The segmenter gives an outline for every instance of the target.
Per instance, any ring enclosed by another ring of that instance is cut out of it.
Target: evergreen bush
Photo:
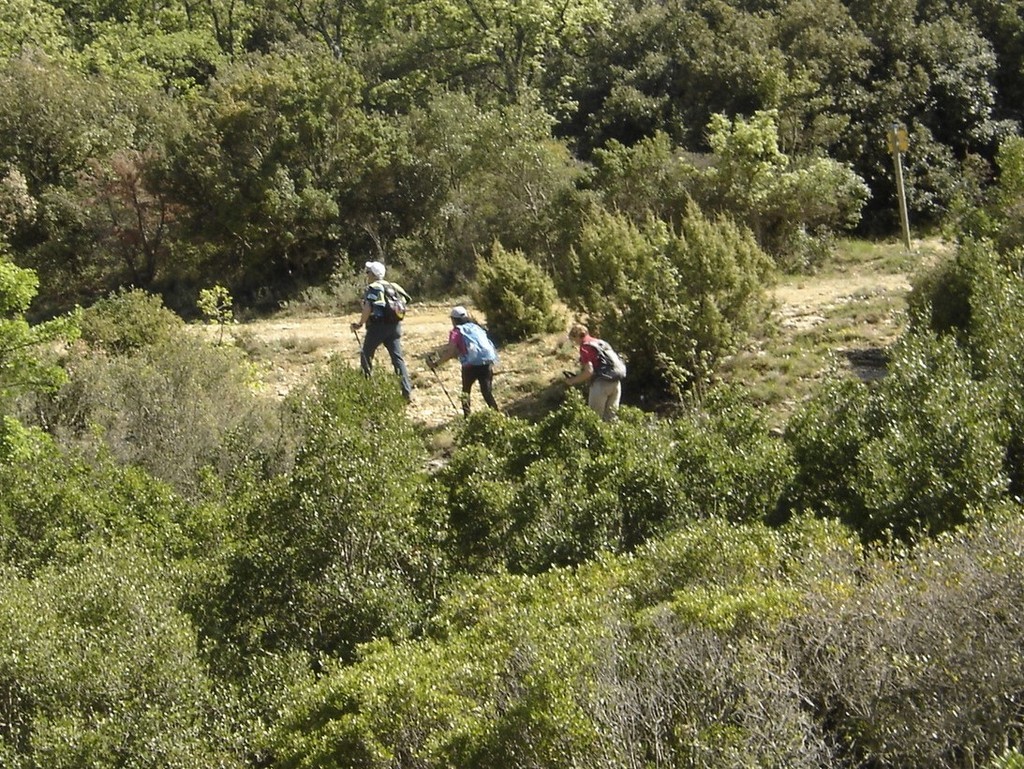
[[[473,291],[474,301],[487,317],[489,331],[498,343],[522,341],[530,336],[558,331],[564,326],[564,319],[556,307],[557,294],[551,279],[542,269],[529,261],[521,252],[505,250],[500,243],[494,242],[489,258],[477,260],[477,283]]]
[[[1019,265],[1020,253],[1000,253],[990,242],[969,240],[960,244],[952,258],[942,262],[916,278],[909,298],[912,328],[922,328],[953,339],[969,358],[973,377],[996,391],[1000,400],[1000,412],[1008,427],[1005,463],[1012,493],[1019,498],[1024,491],[1024,373],[1019,365],[1024,353],[1024,284]]]
[[[313,658],[321,654],[351,658],[358,644],[380,637],[409,635],[418,625],[437,587],[439,568],[433,544],[439,539],[432,516],[422,517],[419,497],[423,484],[424,445],[407,418],[398,387],[384,387],[336,358],[313,386],[294,398],[298,447],[290,473],[261,485],[240,501],[245,539],[229,566],[230,574],[221,596],[227,626],[223,631],[243,653],[302,651]]]
[[[120,462],[145,468],[151,475],[171,483],[182,494],[195,499],[203,492],[205,472],[226,481],[243,466],[260,467],[263,473],[281,472],[286,466],[292,442],[285,419],[274,403],[257,391],[255,374],[238,348],[213,344],[173,322],[163,326],[170,313],[145,299],[141,319],[127,311],[129,305],[117,303],[117,324],[106,325],[113,316],[92,315],[87,325],[90,338],[114,349],[107,351],[76,345],[64,362],[70,375],[67,383],[53,395],[38,395],[36,414],[61,444],[87,451],[103,450]]]
[[[785,444],[769,435],[760,417],[734,392],[708,395],[715,418],[698,411],[664,424],[626,406],[618,423],[605,424],[574,390],[559,408],[535,425],[500,415],[473,415],[460,433],[458,448],[447,465],[433,477],[440,509],[447,510],[450,546],[462,568],[489,571],[503,567],[518,573],[535,573],[559,566],[582,564],[602,552],[628,552],[698,518],[714,517],[738,521],[761,521],[769,517],[793,472]]]
[[[839,751],[841,765],[896,767],[941,767],[986,766],[1021,738],[1017,717],[1024,678],[1021,648],[1024,629],[1017,606],[1024,590],[1022,563],[1024,532],[1019,509],[1016,505],[1000,514],[992,510],[992,519],[918,544],[913,550],[881,549],[858,566],[856,583],[845,590],[822,592],[825,582],[805,594],[805,610],[793,620],[785,635],[790,657],[798,669],[806,702]]]
[[[235,725],[228,716],[234,709],[227,688],[215,694],[197,647],[195,629],[177,605],[181,595],[180,576],[161,558],[122,543],[115,546],[92,543],[77,562],[46,566],[30,578],[18,575],[16,568],[0,566],[0,720],[5,724],[0,742],[0,759],[5,767],[155,766],[187,768],[201,766],[242,767],[244,748],[230,734]]]
[[[628,359],[632,381],[658,389],[679,392],[711,376],[721,358],[733,350],[765,319],[768,305],[764,289],[772,274],[772,263],[748,233],[726,219],[710,219],[691,204],[676,229],[653,219],[638,227],[620,215],[595,208],[583,231],[569,270],[561,277],[559,287],[573,309],[588,319],[592,333],[606,339]]]
[[[891,537],[908,540],[949,530],[971,519],[979,509],[1000,499],[1008,487],[1003,465],[1006,432],[996,389],[973,380],[967,359],[951,342],[922,333],[905,336],[893,353],[888,374],[873,390],[859,382],[832,382],[792,417],[786,431],[796,465],[796,476],[781,502],[781,510],[839,517],[868,540]]]
[[[166,308],[159,296],[138,288],[127,288],[118,291],[98,301],[81,313],[80,323],[82,339],[94,348],[111,353],[125,353],[172,340],[181,335],[184,328],[184,321],[170,309]]]

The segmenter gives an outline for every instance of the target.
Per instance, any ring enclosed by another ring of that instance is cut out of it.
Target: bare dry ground
[[[750,357],[761,356],[763,369],[776,365],[771,351],[801,338],[823,337],[839,356],[845,355],[850,370],[868,379],[884,367],[884,356],[877,354],[899,334],[909,281],[907,272],[883,268],[867,260],[824,275],[786,279],[773,289],[776,305],[773,317],[776,334],[745,353]],[[353,308],[352,314],[329,316],[281,316],[233,325],[228,333],[254,356],[269,393],[280,398],[311,379],[333,355],[357,368],[360,348],[349,324],[358,318]],[[435,372],[427,367],[422,357],[445,343],[450,327],[447,305],[412,304],[403,325],[403,345],[415,391],[409,411],[410,419],[432,430],[459,418],[460,377],[457,361],[450,361]],[[501,361],[495,368],[495,395],[503,411],[523,416],[543,414],[562,398],[561,371],[575,366],[576,351],[561,332],[535,338],[501,349]],[[383,386],[397,386],[386,351],[380,347],[375,358],[375,376]],[[814,379],[825,365],[797,348],[796,357],[806,357],[807,372],[794,375]],[[474,391],[473,408],[484,408],[480,395]],[[755,367],[741,368],[742,376],[755,371]],[[839,334],[834,329],[837,323],[845,325]],[[771,370],[758,375],[771,378]]]
[[[354,311],[346,316],[285,317],[255,320],[233,326],[229,332],[247,349],[256,351],[268,391],[281,398],[313,377],[335,355],[355,367],[359,366],[360,346],[349,325],[359,318]],[[433,371],[423,362],[426,353],[445,345],[451,327],[448,305],[412,305],[403,323],[403,349],[414,388],[413,400],[408,409],[410,419],[428,428],[435,428],[461,416],[459,401],[461,382],[458,361],[450,361]],[[561,332],[502,348],[495,372],[495,395],[501,408],[512,413],[523,413],[527,401],[550,400],[558,393],[552,383],[561,377],[560,371],[573,365],[575,350]],[[382,346],[374,357],[374,377],[384,385],[398,387],[387,352]],[[473,408],[484,408],[482,399],[474,387]],[[486,318],[477,313],[478,320],[485,322]]]

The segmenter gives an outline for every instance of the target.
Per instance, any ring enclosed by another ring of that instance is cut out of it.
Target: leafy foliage
[[[238,295],[253,296],[259,288],[325,279],[336,264],[339,216],[343,213],[349,226],[377,228],[372,197],[366,199],[361,185],[388,162],[387,135],[375,121],[356,107],[361,80],[352,68],[301,49],[223,68],[203,99],[197,102],[187,130],[170,144],[162,188],[191,212],[184,225],[189,242],[200,244],[201,273],[218,275]]]
[[[562,327],[564,322],[555,306],[557,295],[551,278],[518,251],[509,251],[495,241],[489,258],[478,262],[477,284],[474,290],[474,301],[488,317],[489,330],[498,342],[513,342],[525,339],[534,334],[553,332]]]
[[[610,206],[640,226],[649,218],[676,223],[685,218],[688,201],[692,199],[705,211],[722,214],[751,229],[759,246],[772,255],[778,265],[790,271],[815,268],[824,248],[812,254],[814,243],[823,241],[823,233],[849,230],[856,225],[869,192],[861,179],[844,165],[828,159],[791,158],[781,151],[777,111],[758,112],[749,121],[738,117],[733,122],[720,114],[709,119],[708,134],[714,160],[709,164],[673,146],[664,132],[626,148],[617,142],[595,151],[596,174],[594,184]]]
[[[435,479],[442,492],[438,503],[447,514],[450,545],[460,569],[487,572],[506,568],[516,572],[534,573],[555,566],[581,564],[601,552],[629,552],[691,520],[714,516],[737,521],[762,520],[770,515],[793,470],[783,445],[768,436],[759,418],[734,393],[712,395],[718,416],[712,417],[698,410],[668,426],[650,421],[628,408],[618,424],[605,424],[572,392],[566,403],[535,426],[495,414],[472,415],[460,435],[459,450]]]
[[[477,255],[488,253],[496,240],[508,251],[520,251],[545,267],[558,258],[572,234],[571,199],[582,172],[566,144],[552,137],[552,117],[531,101],[500,107],[483,108],[466,95],[448,93],[432,99],[424,108],[413,110],[402,126],[409,133],[410,170],[401,184],[418,189],[416,196],[423,200],[422,219],[413,235],[402,240],[398,256],[415,264],[423,279],[438,280],[442,289],[471,285],[477,271]]]
[[[202,289],[199,294],[199,298],[197,304],[200,311],[208,323],[216,324],[218,328],[218,344],[223,343],[223,334],[226,326],[234,322],[233,299],[227,289],[219,284],[207,289]]]
[[[67,383],[51,395],[37,397],[35,411],[42,424],[64,444],[84,451],[105,453],[122,463],[142,467],[192,499],[200,497],[213,476],[227,482],[245,467],[259,467],[262,474],[283,469],[291,444],[273,405],[257,392],[255,374],[238,348],[208,343],[198,334],[187,330],[179,317],[163,306],[158,297],[136,290],[115,295],[82,312],[83,338],[92,346],[78,346],[69,352],[65,365],[70,374]]]
[[[700,201],[709,210],[726,213],[752,229],[759,244],[789,266],[806,268],[814,265],[800,264],[797,243],[800,233],[828,230],[846,230],[857,224],[862,207],[868,196],[867,186],[851,169],[829,159],[805,159],[796,163],[779,150],[778,115],[773,112],[757,112],[750,121],[738,119],[731,122],[722,115],[713,116],[709,126],[709,142],[718,162],[702,175],[708,199]]]
[[[72,315],[33,326],[24,317],[36,293],[38,279],[32,271],[19,268],[10,262],[0,246],[0,407],[16,393],[25,391],[54,389],[64,381],[64,371],[55,363],[46,359],[43,347],[53,342],[73,340],[79,330]]]
[[[172,768],[203,765],[242,766],[228,737],[228,721],[220,716],[230,710],[211,689],[196,648],[194,631],[188,619],[176,606],[180,588],[164,564],[139,549],[100,547],[90,548],[77,563],[44,568],[30,578],[19,577],[13,569],[0,567],[0,715],[5,725],[0,741],[0,756],[9,767],[105,765],[155,762]]]
[[[593,334],[609,340],[628,360],[633,379],[657,387],[681,390],[710,376],[721,357],[733,350],[762,319],[767,308],[764,287],[772,272],[772,265],[747,232],[725,219],[710,219],[694,206],[689,207],[677,229],[653,220],[639,227],[618,215],[595,209],[584,228],[572,264],[573,283],[564,275],[562,290],[572,307],[587,317]]]
[[[1012,730],[1004,713],[1017,708],[1020,670],[1018,640],[1022,630],[1015,614],[1004,609],[1021,592],[1018,543],[1022,534],[1019,510],[1013,509],[1005,520],[985,523],[925,543],[911,554],[879,553],[861,566],[861,587],[848,594],[810,596],[809,610],[794,623],[791,636],[806,693],[819,721],[830,724],[845,763],[877,762],[881,766],[960,766],[967,754],[979,763],[1005,753],[1005,741]]]
[[[309,654],[351,657],[357,644],[382,636],[403,637],[415,630],[441,575],[433,546],[437,536],[430,519],[420,520],[417,503],[424,447],[404,417],[404,403],[391,388],[375,387],[358,372],[336,360],[317,383],[294,403],[299,445],[291,472],[247,495],[241,512],[247,538],[230,565],[230,576],[222,594],[226,630],[245,652],[301,650]]]
[[[165,307],[162,298],[138,288],[118,290],[81,312],[82,339],[95,349],[114,354],[134,352],[145,348],[171,342],[180,336],[185,327],[182,319],[171,310]]]
[[[925,334],[908,335],[894,351],[887,377],[871,390],[859,383],[835,381],[822,389],[788,424],[787,434],[798,469],[792,486],[782,502],[783,510],[810,511],[839,518],[870,540],[887,537],[912,539],[923,533],[934,535],[956,527],[970,519],[976,510],[999,499],[1005,493],[1007,480],[1003,470],[1006,428],[999,414],[997,392],[972,378],[968,362],[949,340],[937,340]]]
[[[818,766],[829,753],[821,739],[791,739],[808,726],[800,712],[795,681],[785,675],[764,676],[765,664],[778,674],[782,661],[761,654],[734,636],[732,641],[678,619],[648,591],[652,578],[683,595],[689,588],[727,578],[752,589],[773,584],[782,574],[753,557],[760,545],[776,554],[775,568],[789,557],[799,563],[801,548],[814,538],[783,539],[763,530],[742,530],[715,524],[688,530],[686,534],[628,559],[610,559],[578,571],[559,570],[533,578],[502,576],[469,584],[448,599],[434,620],[430,637],[415,643],[374,645],[356,665],[333,671],[317,686],[300,692],[274,743],[286,766],[383,766],[396,755],[413,757],[423,766],[515,765],[566,768],[582,762],[601,767],[621,766],[657,751],[665,761],[703,767],[781,755],[792,766]],[[692,556],[699,547],[730,565],[701,573]],[[688,577],[672,575],[666,565],[669,551],[696,569]],[[737,564],[748,558],[749,571],[731,569],[734,552]],[[772,703],[774,717],[764,718],[763,703]],[[685,541],[696,546],[687,554]]]
[[[1019,326],[1024,315],[1024,286],[1017,265],[1019,257],[1015,252],[1004,256],[989,242],[967,241],[959,247],[953,258],[936,266],[916,280],[909,302],[917,325],[955,340],[969,360],[974,378],[995,389],[1001,402],[1000,413],[1008,427],[1006,467],[1014,494],[1019,494],[1024,485],[1024,418],[1020,406],[1024,383],[1017,363],[1024,352],[1024,339]]]
[[[300,689],[272,744],[286,766],[386,766],[400,755],[427,767],[511,763],[529,766],[621,766],[656,753],[664,763],[703,767],[779,761],[788,766],[854,765],[955,767],[966,752],[980,763],[1004,754],[1020,682],[1020,623],[1004,619],[1020,594],[1020,517],[969,529],[910,554],[881,553],[867,557],[839,528],[805,520],[779,531],[710,522],[684,530],[627,558],[607,558],[586,568],[528,578],[504,576],[468,584],[444,603],[429,637],[417,642],[375,644],[356,664],[333,670],[315,686]],[[960,635],[966,625],[980,628],[980,634]]]
[[[1012,767],[1020,762],[1022,488],[1021,235],[1022,2],[852,0],[516,3],[165,2],[157,4],[12,0],[0,8],[0,758],[3,766],[560,766]],[[536,424],[487,411],[464,422],[443,468],[427,476],[423,444],[396,393],[335,362],[316,385],[278,411],[257,397],[239,351],[196,341],[164,304],[192,312],[198,287],[223,284],[244,308],[273,306],[373,257],[401,269],[420,294],[469,290],[506,342],[559,329],[558,298],[630,357],[631,381],[694,395],[670,418],[654,419],[626,406],[618,424],[603,425],[576,394]],[[959,194],[975,241],[915,284],[911,333],[892,352],[888,376],[873,386],[833,379],[797,412],[781,442],[741,397],[708,387],[718,363],[762,323],[771,265],[812,270],[827,252],[832,229],[893,232],[895,183],[881,134],[895,121],[907,125],[906,179],[914,222],[935,223]],[[84,343],[65,351],[74,321],[29,322],[101,297],[83,316]]]

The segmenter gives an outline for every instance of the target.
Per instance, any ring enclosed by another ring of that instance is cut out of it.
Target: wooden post
[[[893,123],[889,137],[889,148],[893,155],[902,230],[905,247],[909,252],[911,248],[909,222],[902,166],[901,154],[909,148],[909,138],[906,130],[897,123]]]

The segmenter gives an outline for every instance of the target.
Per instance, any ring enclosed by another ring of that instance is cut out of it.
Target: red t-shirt
[[[597,369],[600,359],[596,349],[590,343],[595,339],[590,335],[585,335],[581,341],[580,345],[579,360],[582,367],[589,363],[593,369]]]

